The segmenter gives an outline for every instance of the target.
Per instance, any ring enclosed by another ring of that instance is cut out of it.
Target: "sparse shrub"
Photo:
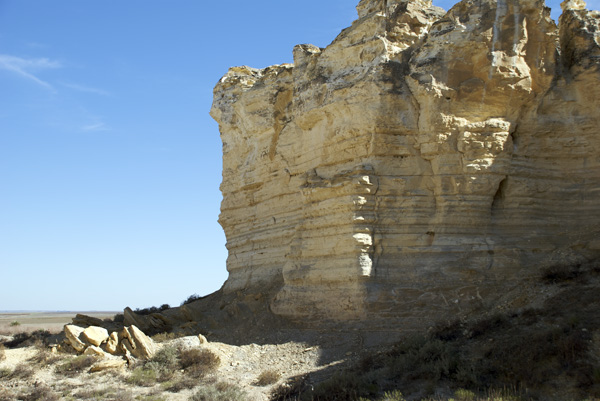
[[[369,375],[365,375],[351,370],[347,370],[335,373],[332,377],[327,380],[322,382],[315,386],[313,391],[308,393],[303,394],[302,399],[310,400],[314,399],[322,401],[355,400],[365,397],[376,395],[378,389],[376,385],[370,381]]]
[[[16,327],[21,325],[22,324],[18,321],[12,321],[10,324],[11,327]]]
[[[83,372],[90,367],[95,363],[97,359],[92,356],[82,355],[70,359],[59,365],[55,369],[56,373],[59,373],[68,376],[74,376],[79,374]]]
[[[476,394],[472,391],[464,389],[457,389],[454,393],[454,397],[456,401],[473,401],[477,399],[477,398]]]
[[[180,332],[175,333],[171,332],[168,333],[166,332],[162,333],[159,333],[152,336],[152,340],[155,340],[153,341],[159,343],[163,343],[166,341],[173,340],[177,338],[184,337],[186,333]]]
[[[152,367],[141,366],[134,369],[129,377],[126,378],[126,382],[137,386],[148,387],[152,387],[157,383],[160,373]]]
[[[36,384],[32,392],[28,394],[20,397],[24,401],[58,401],[60,398],[60,396],[54,392],[49,386],[42,384]]]
[[[0,387],[0,401],[13,401],[17,398],[10,390]],[[2,377],[3,376],[0,376],[0,380]]]
[[[150,394],[152,395],[139,395],[136,399],[136,401],[166,401],[166,397],[165,399],[163,396],[155,394]]]
[[[509,326],[509,321],[507,316],[503,314],[498,313],[488,317],[481,319],[470,325],[469,330],[471,337],[477,337],[490,332],[493,330],[498,330]]]
[[[261,372],[256,381],[256,385],[261,386],[265,386],[270,385],[275,383],[279,380],[281,376],[279,372],[275,370],[266,370]]]
[[[170,346],[166,346],[161,348],[158,352],[156,352],[150,360],[150,362],[153,362],[159,365],[163,368],[172,370],[176,368],[178,364],[179,352],[175,347]]]
[[[158,313],[170,308],[170,304],[164,304],[159,307],[152,306],[152,307],[145,308],[141,309],[140,308],[136,308],[134,312],[139,315],[147,315],[155,313]]]
[[[117,323],[123,323],[124,321],[124,314],[120,313],[119,314],[115,314],[113,318],[113,321]]]
[[[28,360],[35,364],[41,365],[45,366],[53,364],[62,359],[60,356],[51,353],[47,348],[43,348],[43,346],[40,346],[37,353]]]
[[[246,401],[248,396],[246,392],[240,388],[230,383],[219,382],[215,384],[208,384],[199,388],[199,389],[190,399],[190,401]]]
[[[270,401],[287,401],[298,400],[301,394],[307,391],[308,387],[306,375],[299,375],[301,376],[296,376],[289,379],[279,385],[274,387],[271,392],[270,397]]]
[[[191,294],[186,300],[182,301],[180,305],[182,306],[190,303],[203,298],[205,297],[202,297],[197,294]]]
[[[191,389],[195,387],[199,384],[197,379],[188,377],[179,377],[179,379],[163,383],[162,388],[166,391],[176,393],[186,389]]]
[[[392,390],[394,391],[385,392],[382,397],[378,398],[377,401],[405,401],[405,399],[403,395],[400,391],[396,390]],[[368,399],[360,397],[359,401],[369,401]]]
[[[110,394],[112,389],[104,387],[105,388],[84,389],[79,391],[74,394],[77,400],[82,400],[91,399],[96,400],[100,399],[105,398],[110,395],[111,396],[115,394]]]
[[[179,366],[179,351],[174,347],[168,346],[162,348],[148,361],[144,364],[143,369],[152,370],[156,372],[156,379],[161,382],[171,379],[173,375]]]
[[[12,373],[11,369],[7,368],[1,368],[0,371],[0,379],[6,378],[10,377]]]
[[[34,371],[24,363],[21,363],[16,366],[10,375],[10,378],[23,380],[31,377],[34,375]]]
[[[196,377],[201,377],[213,372],[217,369],[220,364],[220,359],[218,355],[207,349],[192,348],[181,351],[180,358],[180,365],[186,372]]]
[[[30,333],[26,333],[24,332],[14,335],[12,340],[5,343],[4,344],[6,347],[11,348],[36,345],[37,346],[44,345],[47,341],[47,338],[52,334],[47,330],[37,330]]]
[[[136,401],[136,400],[133,396],[131,391],[120,391],[122,390],[118,391],[114,398],[111,398],[111,401]]]

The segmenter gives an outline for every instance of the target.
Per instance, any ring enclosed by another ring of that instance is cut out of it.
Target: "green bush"
[[[10,324],[11,328],[12,327],[20,326],[22,324],[18,321],[12,321]]]
[[[153,368],[149,368],[145,366],[141,366],[134,369],[129,377],[126,378],[126,382],[133,385],[137,386],[150,387],[154,386],[157,382],[159,377],[159,372]]]

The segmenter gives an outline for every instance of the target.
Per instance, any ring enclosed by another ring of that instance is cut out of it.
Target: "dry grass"
[[[186,372],[196,377],[202,377],[215,371],[220,366],[220,359],[218,355],[207,349],[201,349],[194,348],[183,350],[180,355],[180,365]]]
[[[5,349],[5,348],[4,344],[0,344],[0,361],[4,360],[6,358]]]
[[[21,395],[20,400],[25,401],[58,401],[61,397],[52,390],[49,386],[42,384],[36,384],[32,391],[27,394]]]
[[[158,381],[160,373],[157,370],[143,366],[141,366],[134,369],[129,377],[126,378],[126,382],[133,385],[143,387],[151,387],[155,385]]]
[[[84,372],[96,362],[98,359],[92,356],[82,355],[75,357],[71,358],[63,363],[59,365],[55,368],[55,372],[63,375],[69,377],[75,376],[80,374]]]
[[[281,374],[278,371],[274,370],[266,370],[261,372],[257,379],[255,384],[259,386],[264,386],[271,385],[275,383],[281,378]]]
[[[14,369],[11,373],[9,377],[12,379],[16,379],[25,380],[31,378],[34,374],[35,373],[33,369],[26,364],[24,363],[19,363]]]
[[[218,382],[220,383],[203,385],[190,399],[190,401],[247,401],[247,394],[244,390],[232,384],[223,382]]]

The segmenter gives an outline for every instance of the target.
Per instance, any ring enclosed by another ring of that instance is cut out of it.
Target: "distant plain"
[[[79,313],[102,319],[111,318],[116,314],[121,312],[100,311],[86,312],[63,311],[57,312],[48,311],[38,312],[20,312],[4,312],[0,313],[0,334],[11,335],[22,332],[31,332],[37,330],[47,330],[54,334],[62,331],[64,325],[72,322],[72,319]]]

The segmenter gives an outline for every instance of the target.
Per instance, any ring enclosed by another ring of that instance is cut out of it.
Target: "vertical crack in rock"
[[[582,0],[567,0],[557,28],[542,0],[462,1],[446,12],[425,0],[361,0],[357,7],[358,18],[325,48],[304,44],[293,48],[294,63],[259,69],[232,67],[215,88],[211,115],[218,121],[223,142],[223,201],[219,220],[227,236],[229,278],[223,290],[262,293],[270,300],[273,313],[307,321],[342,320],[368,323],[371,328],[401,324],[405,328],[422,328],[435,319],[494,304],[542,267],[600,257],[596,239],[600,234],[600,138],[598,134],[600,97],[600,13],[586,10]]]

